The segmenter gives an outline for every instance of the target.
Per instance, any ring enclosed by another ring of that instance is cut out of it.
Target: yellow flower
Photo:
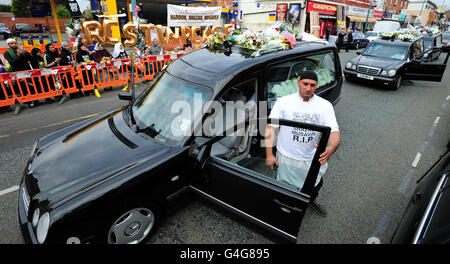
[[[219,43],[219,40],[217,39],[215,39],[215,43]]]

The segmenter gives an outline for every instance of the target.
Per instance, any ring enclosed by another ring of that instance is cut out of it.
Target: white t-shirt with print
[[[309,99],[308,102],[304,102],[302,97],[297,93],[278,98],[269,117],[275,119],[282,119],[330,127],[332,132],[339,131],[339,129],[332,104],[328,101],[316,95]],[[313,146],[319,142],[321,133],[317,131],[313,131],[295,127],[281,126],[278,137],[277,150],[286,156],[296,160],[309,161],[313,159],[316,148]]]

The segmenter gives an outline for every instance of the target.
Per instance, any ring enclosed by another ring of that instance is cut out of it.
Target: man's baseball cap
[[[310,79],[316,81],[317,83],[318,79],[317,75],[314,71],[308,70],[306,71],[304,71],[301,75],[299,79],[300,80],[306,79]]]

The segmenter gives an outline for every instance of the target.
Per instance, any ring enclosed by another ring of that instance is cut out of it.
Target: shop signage
[[[347,6],[346,9],[346,13],[347,15],[362,16],[366,17],[368,12],[368,8],[365,8],[353,6]],[[372,11],[371,14],[372,16]]]
[[[192,25],[201,26],[208,26],[220,24],[220,19],[222,7],[189,7],[183,6],[173,5],[167,4],[167,16],[168,26],[194,26]]]
[[[335,5],[331,5],[317,2],[313,2],[309,1],[307,7],[307,12],[315,11],[323,15],[330,15],[335,16],[336,14],[337,8]]]

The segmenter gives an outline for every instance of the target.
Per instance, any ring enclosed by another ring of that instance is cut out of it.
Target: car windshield
[[[17,28],[29,28],[31,27],[27,24],[17,24]]]
[[[441,35],[443,36],[443,41],[450,41],[450,33],[446,34]]]
[[[367,37],[377,37],[377,33],[373,32],[368,32],[364,35]]]
[[[433,45],[433,39],[425,39],[424,42],[424,47],[425,51],[432,49]]]
[[[366,49],[363,53],[363,55],[373,56],[387,58],[400,60],[404,59],[406,55],[408,50],[408,46],[400,46],[388,45],[381,43],[371,43]]]
[[[132,106],[132,114],[140,131],[165,144],[174,145],[182,145],[187,137],[192,135],[193,126],[201,114],[203,104],[212,97],[212,90],[207,87],[198,85],[178,78],[166,72],[153,84],[153,86],[142,93],[135,101]]]
[[[8,28],[6,24],[0,24],[0,28]]]

